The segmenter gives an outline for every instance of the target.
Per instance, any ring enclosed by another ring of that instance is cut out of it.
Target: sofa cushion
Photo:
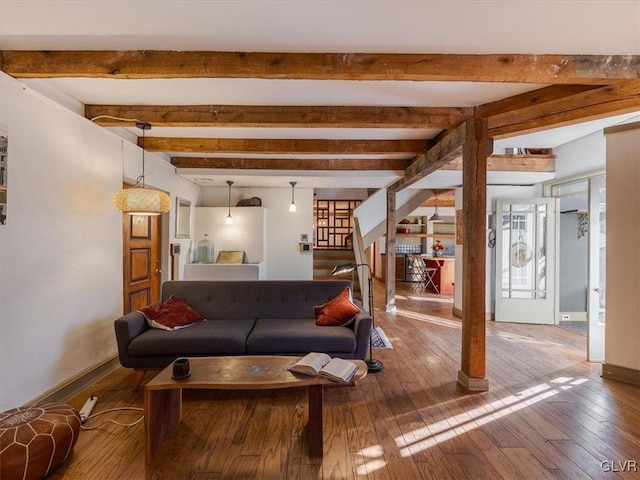
[[[139,311],[145,318],[150,327],[165,330],[172,330],[179,329],[190,326],[198,322],[205,320],[201,315],[188,305],[188,304],[183,298],[172,296],[161,304],[147,306]]]
[[[292,354],[307,353],[312,351],[337,353],[341,352],[348,353],[355,351],[357,342],[353,330],[347,327],[337,326],[320,326],[316,325],[315,319],[258,319],[253,329],[247,340],[247,354]]]
[[[316,315],[316,324],[322,326],[345,326],[353,322],[356,314],[361,313],[361,311],[352,301],[351,290],[348,286],[338,295],[328,302],[320,306],[314,306],[314,311]]]
[[[173,355],[182,356],[244,354],[246,340],[254,325],[254,320],[216,320],[197,323],[189,328],[170,331],[157,329],[150,329],[134,338],[129,345],[129,355],[136,356]]]

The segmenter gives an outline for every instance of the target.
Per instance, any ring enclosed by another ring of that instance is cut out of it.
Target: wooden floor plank
[[[353,387],[338,387],[325,394],[325,457],[309,458],[305,432],[307,401],[305,389],[264,392],[222,391],[185,391],[182,423],[164,445],[155,471],[144,471],[144,426],[126,428],[111,424],[81,433],[71,458],[48,478],[55,480],[163,480],[167,479],[208,480],[224,478],[251,479],[312,479],[349,478],[373,480],[528,479],[582,480],[586,478],[640,479],[640,472],[603,472],[601,461],[640,460],[640,387],[600,378],[600,365],[586,362],[586,338],[570,331],[552,326],[487,322],[487,374],[491,391],[470,395],[459,388],[456,381],[460,363],[461,321],[452,315],[452,298],[411,291],[411,284],[397,284],[396,312],[384,312],[381,300],[376,300],[376,322],[392,341],[393,349],[375,349],[374,357],[385,362],[383,372],[370,374]],[[92,391],[99,399],[94,413],[115,407],[143,407],[143,389],[132,391],[133,372],[121,367],[68,401],[79,410]],[[136,419],[135,413],[106,413],[104,417],[126,422]],[[376,283],[376,299],[383,299],[383,285]]]
[[[538,479],[543,480],[552,480],[555,476],[547,469],[525,448],[504,448],[503,452],[512,464],[517,465],[519,471],[524,472],[524,478]]]

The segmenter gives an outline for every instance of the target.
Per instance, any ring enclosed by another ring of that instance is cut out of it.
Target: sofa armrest
[[[365,360],[368,356],[371,332],[373,322],[372,318],[369,314],[358,301],[354,300],[354,303],[361,309],[361,313],[356,315],[353,325],[353,329],[356,337],[357,345],[356,350],[354,353],[354,358]]]
[[[114,325],[120,363],[125,367],[131,368],[135,366],[130,360],[128,347],[132,340],[149,329],[149,327],[144,316],[140,313],[136,311],[127,314],[115,320]]]

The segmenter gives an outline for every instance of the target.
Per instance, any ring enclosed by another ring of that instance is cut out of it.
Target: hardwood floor
[[[197,480],[226,479],[449,479],[640,479],[640,387],[600,378],[601,365],[585,363],[586,337],[558,327],[487,323],[487,372],[491,391],[479,394],[466,394],[455,384],[460,364],[461,322],[452,316],[449,298],[426,294],[420,295],[399,283],[397,290],[397,312],[393,315],[376,308],[376,323],[384,329],[394,348],[374,350],[374,356],[386,364],[383,372],[366,376],[356,387],[325,388],[324,458],[308,458],[304,433],[306,406],[305,389],[249,392],[229,391],[184,391],[183,422],[162,448],[156,471],[144,473],[144,424],[126,428],[111,424],[93,431],[82,431],[72,458],[48,478],[55,479],[174,479]],[[79,409],[92,391],[100,397],[94,413],[110,408],[143,406],[143,391],[131,392],[134,373],[121,368],[69,402]],[[98,425],[105,417],[128,423],[139,417],[139,412],[121,412],[90,419],[86,426]],[[376,285],[377,298],[383,298],[382,286]]]

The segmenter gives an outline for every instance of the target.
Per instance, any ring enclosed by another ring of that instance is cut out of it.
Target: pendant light
[[[437,203],[437,197],[436,195],[435,202],[435,211],[433,215],[428,219],[428,221],[433,222],[442,222],[442,219],[440,215],[439,215]]]
[[[233,224],[233,218],[232,218],[230,209],[231,207],[231,186],[232,186],[234,182],[232,181],[227,181],[228,187],[228,215],[224,224],[231,225]]]
[[[142,142],[142,174],[138,177],[135,185],[131,188],[122,189],[114,195],[113,200],[114,206],[123,213],[131,215],[142,215],[146,216],[159,215],[168,212],[171,208],[171,199],[166,193],[158,190],[145,188],[145,152],[144,147],[145,131],[151,129],[151,125],[144,122],[136,122],[136,127],[141,129],[143,133]]]
[[[289,212],[296,212],[297,208],[296,207],[294,195],[294,189],[297,182],[293,182],[293,180],[290,184],[292,188],[292,199],[291,203],[289,207]]]

